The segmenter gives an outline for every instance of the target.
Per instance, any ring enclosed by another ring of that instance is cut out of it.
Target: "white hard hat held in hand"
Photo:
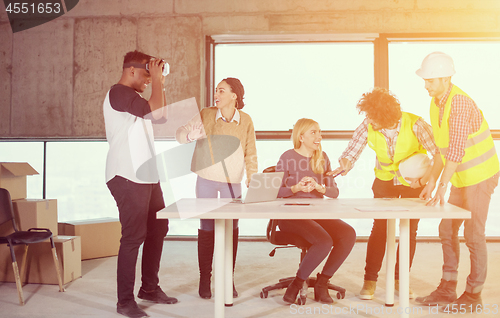
[[[423,177],[428,167],[430,166],[431,162],[430,158],[426,154],[418,153],[400,162],[399,169],[401,174],[406,181],[409,178],[414,178],[418,179]]]
[[[448,54],[441,52],[433,52],[426,56],[422,62],[421,67],[416,72],[416,74],[424,79],[440,78],[453,76],[456,73],[453,60]]]

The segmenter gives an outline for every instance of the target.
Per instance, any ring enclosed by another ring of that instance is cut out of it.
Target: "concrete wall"
[[[172,66],[172,73],[167,78],[168,102],[172,103],[195,97],[199,105],[204,103],[204,36],[218,34],[357,33],[444,32],[500,32],[500,0],[243,0],[80,0],[78,5],[64,16],[35,28],[12,34],[3,2],[0,6],[0,137],[104,137],[104,123],[102,113],[102,102],[107,91],[120,78],[123,55],[128,51],[136,49],[167,59]]]

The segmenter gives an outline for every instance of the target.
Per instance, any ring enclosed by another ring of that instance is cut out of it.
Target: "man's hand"
[[[162,89],[163,86],[162,81],[162,69],[164,62],[160,59],[151,58],[148,63],[148,67],[151,78],[152,87],[152,91],[151,96],[148,102],[154,119],[159,119],[167,116],[164,113],[164,106],[166,106],[164,96]]]
[[[437,204],[444,205],[445,203],[445,196],[447,189],[449,183],[459,164],[459,162],[449,161],[451,160],[446,160],[441,177],[439,180],[439,184],[437,187],[436,192],[434,196],[426,205],[433,206]],[[432,183],[432,190],[436,186],[436,182],[437,178],[431,177],[428,183]],[[430,197],[431,192],[426,193]],[[421,193],[421,196],[425,193]]]
[[[162,74],[162,70],[164,63],[163,59],[159,59],[151,58],[149,62],[149,67],[148,65],[149,70],[152,80],[156,79],[162,81],[162,77],[164,83],[164,78]]]
[[[423,189],[418,197],[423,200],[428,200],[432,198],[432,193],[435,187],[435,184],[428,183]]]
[[[422,187],[425,184],[421,184],[421,178],[412,178],[408,177],[404,179],[408,182],[409,182],[411,188],[414,189]]]
[[[440,205],[444,205],[445,203],[445,196],[447,188],[447,186],[445,183],[443,186],[439,185],[434,196],[430,201],[425,204],[428,206],[434,206],[438,203],[440,203]]]
[[[344,176],[352,169],[352,163],[349,159],[345,158],[343,158],[339,160],[339,165],[341,166],[337,168],[332,171],[327,172],[326,175],[330,176],[332,175],[336,175],[342,172],[341,175]]]

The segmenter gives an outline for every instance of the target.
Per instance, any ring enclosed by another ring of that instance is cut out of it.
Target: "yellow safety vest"
[[[491,177],[499,171],[499,163],[493,140],[486,120],[481,111],[482,121],[480,129],[476,132],[468,136],[465,148],[465,154],[452,177],[451,180],[452,185],[458,188],[475,185]],[[442,161],[446,162],[445,158],[449,145],[449,121],[452,100],[455,95],[462,95],[471,98],[454,84],[444,107],[444,114],[440,125],[439,122],[439,108],[435,103],[435,98],[432,99],[430,109],[430,115],[433,132],[436,144],[440,150]]]
[[[399,169],[399,165],[401,161],[417,153],[422,153],[426,154],[427,152],[419,142],[413,131],[413,126],[420,117],[410,113],[402,112],[401,125],[399,133],[394,151],[394,155],[392,159],[389,155],[387,142],[384,136],[381,132],[374,130],[371,124],[368,125],[368,132],[367,143],[376,153],[376,166],[374,169],[376,177],[381,180],[387,181],[397,177],[400,183],[409,187],[409,183],[401,176]]]

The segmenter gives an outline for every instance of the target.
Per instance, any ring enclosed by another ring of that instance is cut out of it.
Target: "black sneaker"
[[[162,304],[174,304],[178,302],[177,298],[167,296],[162,290],[159,285],[158,287],[157,285],[156,289],[150,292],[145,291],[142,287],[140,289],[138,294],[138,298],[149,301]]]
[[[473,313],[477,311],[481,313],[483,308],[481,294],[480,292],[475,294],[464,292],[458,299],[451,303],[440,308],[441,312],[452,314],[458,314]]]
[[[117,304],[117,313],[118,313],[127,317],[134,318],[138,318],[149,317],[147,313],[140,308],[138,306],[136,302],[135,301],[131,301],[122,305],[118,303]]]

